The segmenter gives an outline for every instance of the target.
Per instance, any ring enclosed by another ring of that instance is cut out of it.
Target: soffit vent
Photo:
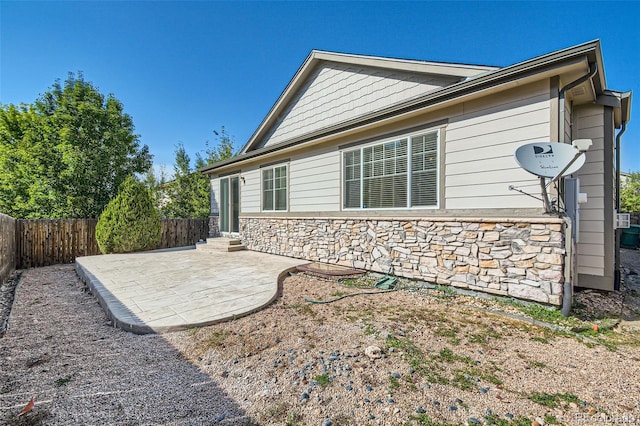
[[[577,86],[571,90],[572,95],[578,97],[576,96],[581,96],[585,94],[585,90],[584,86]]]

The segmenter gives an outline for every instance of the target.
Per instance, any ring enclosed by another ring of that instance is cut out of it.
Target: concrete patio
[[[188,249],[179,250],[81,257],[76,259],[76,270],[81,279],[87,284],[116,327],[138,334],[168,332],[209,325],[252,313],[271,303],[277,297],[281,281],[292,268],[308,261],[249,251],[226,252]]]

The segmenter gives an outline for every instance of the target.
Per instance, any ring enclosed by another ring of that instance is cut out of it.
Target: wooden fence
[[[5,281],[14,270],[16,266],[16,220],[9,216],[0,213],[0,284],[4,283]]]
[[[16,232],[17,240],[17,250],[16,263],[18,269],[66,263],[72,263],[76,257],[101,254],[95,238],[95,230],[98,219],[63,219],[57,220],[37,219],[35,220],[18,220]]]
[[[75,219],[45,220],[16,220],[15,236],[17,245],[15,258],[16,268],[21,269],[33,267],[74,262],[75,258],[79,256],[98,255],[100,251],[95,238],[95,230],[98,219]],[[208,219],[167,219],[162,221],[162,235],[161,244],[156,248],[169,248],[193,245],[200,239],[206,239],[208,235]]]
[[[181,247],[193,245],[200,240],[205,240],[208,236],[208,219],[162,219],[162,233],[161,242],[158,248],[168,248]]]

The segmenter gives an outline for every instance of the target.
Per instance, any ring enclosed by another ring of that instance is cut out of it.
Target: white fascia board
[[[258,127],[243,147],[240,152],[242,154],[246,153],[266,127],[268,127],[277,117],[276,113],[295,91],[304,81],[309,69],[315,64],[314,55],[315,51],[312,51],[307,57],[303,63],[298,69],[284,90],[278,98]]]
[[[614,123],[617,129],[621,126],[623,122],[629,122],[631,117],[631,104],[632,92],[630,91],[623,92],[608,90],[602,96],[598,98],[598,104],[606,105],[614,108]],[[607,102],[607,99],[613,99],[615,100]]]
[[[625,122],[629,122],[631,117],[632,91],[628,91],[621,94],[622,110],[623,119]]]
[[[465,78],[501,68],[499,67],[474,65],[451,63],[422,61],[360,55],[338,53],[322,51],[313,51],[312,54],[315,59],[332,62],[344,63],[365,66],[428,74],[441,75]]]
[[[605,75],[604,62],[602,57],[602,53],[599,40],[593,41],[598,46],[594,49],[595,51],[596,62],[598,67],[598,71],[597,75],[602,89],[606,89],[606,79]]]

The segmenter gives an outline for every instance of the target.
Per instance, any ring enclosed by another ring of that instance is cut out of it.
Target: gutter
[[[615,212],[620,213],[620,203],[621,199],[620,192],[621,187],[620,174],[621,156],[620,152],[621,144],[621,136],[625,133],[627,121],[622,121],[621,128],[616,137],[616,143],[615,147],[616,155],[615,165],[616,169],[616,189]],[[615,259],[614,282],[614,291],[619,291],[621,284],[621,263],[620,248],[621,230],[616,228],[615,237]]]
[[[621,128],[616,137],[616,184],[617,192],[616,203],[615,205],[618,211],[620,207],[620,177],[621,155],[620,149],[621,147],[621,139],[626,130],[627,124],[630,118],[631,92],[620,93],[621,122]]]
[[[202,173],[210,173],[214,170],[264,154],[287,148],[291,146],[312,141],[386,119],[402,115],[408,112],[429,107],[436,104],[478,92],[497,85],[511,82],[560,67],[565,63],[574,64],[586,58],[593,59],[593,52],[599,48],[599,42],[595,41],[523,62],[458,83],[410,100],[392,106],[364,117],[359,117],[348,122],[340,124],[273,145],[248,151],[235,157],[198,170]]]
[[[572,258],[578,254],[574,252],[574,243],[571,230],[573,226],[569,218],[565,218],[566,223],[565,234],[565,248],[566,252],[565,261],[565,279],[563,287],[563,293],[561,313],[565,316],[569,316],[572,307],[573,299],[574,282],[577,277],[577,270],[574,270],[576,265]],[[565,96],[566,92],[588,80],[592,79],[598,71],[598,67],[596,62],[589,63],[589,72],[581,77],[566,85],[559,91],[558,133],[558,137],[557,141],[564,144],[565,124]],[[544,180],[541,180],[542,194],[545,200],[545,209],[550,208],[548,204],[548,197]]]
[[[621,181],[620,177],[621,169],[621,140],[624,133],[625,133],[630,116],[631,92],[625,92],[620,95],[621,105],[621,129],[616,136],[615,150],[616,154],[615,164],[616,170],[616,194],[615,207],[616,213],[619,213],[621,201],[620,192]],[[621,229],[616,229],[615,251],[614,290],[616,291],[620,290],[621,282],[621,270],[620,247]]]
[[[620,152],[621,144],[621,136],[625,133],[626,129],[627,122],[623,121],[621,125],[621,129],[618,133],[616,137],[616,144],[615,148],[616,152],[616,184],[617,192],[615,207],[618,212],[620,208],[621,199],[620,194],[620,172],[621,156]]]
[[[564,117],[565,111],[565,95],[566,91],[570,90],[580,84],[590,79],[595,75],[598,70],[597,62],[593,62],[589,64],[589,72],[576,80],[564,86],[559,92],[559,109],[558,142],[563,142],[564,131],[565,123]]]

